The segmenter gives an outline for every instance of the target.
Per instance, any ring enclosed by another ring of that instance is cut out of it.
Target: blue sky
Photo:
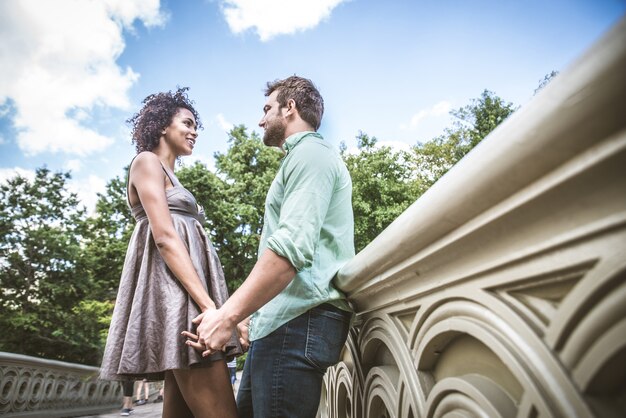
[[[257,125],[264,102],[263,89],[267,81],[296,74],[313,79],[324,97],[326,109],[320,132],[331,142],[355,147],[355,137],[360,130],[390,145],[405,147],[438,136],[450,122],[449,111],[461,107],[487,89],[518,106],[528,103],[541,79],[553,70],[563,71],[626,14],[625,0],[386,0],[87,0],[0,0],[0,180],[21,173],[27,175],[43,165],[53,170],[72,170],[71,187],[88,207],[93,207],[95,196],[113,176],[121,175],[134,154],[125,120],[136,111],[147,94],[188,86],[204,124],[193,156],[184,159],[186,165],[198,159],[213,167],[213,153],[227,150],[227,131],[233,124],[245,124],[250,131],[261,132]]]

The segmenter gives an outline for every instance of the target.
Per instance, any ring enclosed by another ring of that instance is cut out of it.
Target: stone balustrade
[[[354,302],[357,315],[340,363],[326,373],[319,417],[373,417],[626,417],[626,19],[574,64],[501,125],[341,270],[336,281]]]
[[[62,417],[91,415],[117,408],[121,405],[122,393],[121,385],[117,382],[97,380],[98,368],[51,360],[42,359],[11,353],[0,352],[0,416],[21,417]]]

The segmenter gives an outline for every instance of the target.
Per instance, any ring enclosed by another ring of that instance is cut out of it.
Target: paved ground
[[[154,418],[162,416],[162,407],[163,403],[153,403],[151,399],[147,404],[140,406],[135,406],[133,411],[130,416],[136,418],[140,417],[147,418]],[[112,418],[120,416],[121,409],[117,409],[108,413],[92,416],[88,416],[84,418]],[[235,384],[235,397],[238,389],[241,376],[241,370],[237,374],[237,381]]]
[[[162,403],[153,403],[151,402],[141,406],[135,406],[132,412],[131,417],[162,417]],[[120,417],[121,409],[117,409],[109,413],[93,416],[89,416],[89,418],[95,417],[110,418],[116,417]]]

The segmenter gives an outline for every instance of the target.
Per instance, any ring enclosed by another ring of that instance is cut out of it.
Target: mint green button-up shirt
[[[299,132],[287,138],[285,144],[286,155],[268,192],[265,205],[264,224],[258,253],[259,257],[268,248],[277,254],[288,259],[298,272],[286,288],[253,315],[250,330],[250,341],[262,338],[290,320],[318,305],[327,302],[345,310],[351,310],[342,292],[335,288],[331,281],[339,269],[354,256],[354,224],[351,200],[352,186],[350,175],[337,150],[316,132]]]

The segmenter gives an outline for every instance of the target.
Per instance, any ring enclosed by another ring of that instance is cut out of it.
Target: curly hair
[[[278,90],[277,99],[280,107],[285,107],[290,99],[294,100],[301,118],[310,125],[317,131],[320,125],[324,110],[324,102],[320,93],[311,80],[294,75],[282,80],[276,80],[273,82],[268,82],[265,92],[265,96],[271,95],[274,91]]]
[[[184,108],[190,111],[195,118],[198,130],[202,129],[202,125],[198,114],[193,105],[194,102],[189,99],[186,92],[190,88],[186,87],[179,88],[174,92],[169,91],[149,95],[142,102],[144,105],[140,111],[126,121],[126,122],[132,126],[132,143],[134,143],[137,153],[145,151],[151,151],[158,146],[162,131],[172,123],[174,117],[180,108]]]

